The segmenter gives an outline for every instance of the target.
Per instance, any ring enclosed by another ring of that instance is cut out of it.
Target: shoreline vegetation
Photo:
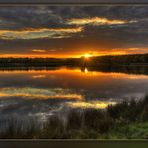
[[[80,68],[82,72],[85,72],[85,67],[89,71],[112,72],[122,73],[129,74],[141,74],[148,75],[148,67],[147,69],[148,63],[148,54],[136,54],[132,55],[126,55],[110,56],[106,56],[92,57],[86,58],[82,56],[81,58],[65,58],[61,59],[53,58],[0,58],[0,71],[13,71],[17,70],[21,71],[40,70],[56,70],[62,67],[65,67],[71,69],[76,68]]]
[[[92,109],[94,108],[84,109],[78,108],[69,110],[66,120],[62,120],[61,116],[54,115],[50,117],[46,123],[44,124],[42,128],[38,127],[35,122],[29,122],[28,126],[24,128],[23,122],[19,122],[15,119],[9,119],[7,122],[7,127],[4,132],[0,131],[0,138],[3,139],[60,139],[148,139],[148,96],[145,96],[144,98],[138,101],[134,100],[134,99],[129,102],[125,101],[115,105],[110,105],[105,109]],[[4,124],[4,120],[2,124],[0,121],[0,125]]]
[[[92,57],[87,58],[83,56],[80,58],[12,58],[14,57],[6,58],[0,58],[0,68],[5,67],[43,67],[47,67],[66,66],[70,66],[85,67],[89,67],[108,66],[148,66],[148,54],[131,54],[129,55],[119,55],[113,56],[113,55]]]

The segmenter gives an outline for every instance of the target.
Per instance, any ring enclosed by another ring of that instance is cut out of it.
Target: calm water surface
[[[52,70],[32,70],[28,71],[22,70],[16,70],[10,71],[6,70],[4,71],[0,70],[0,121],[2,121],[12,117],[23,120],[30,119],[34,118],[35,120],[42,121],[46,121],[51,115],[56,114],[64,115],[71,108],[105,108],[109,104],[116,104],[116,103],[126,99],[128,100],[133,97],[139,99],[146,95],[148,91],[148,75],[140,74],[141,75],[110,72],[88,71],[86,67],[82,72],[79,68],[72,69],[62,68]]]

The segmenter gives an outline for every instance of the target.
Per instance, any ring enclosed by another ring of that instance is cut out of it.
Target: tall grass
[[[4,131],[0,131],[0,138],[8,138],[6,139],[13,138],[24,138],[35,139],[39,138],[50,139],[100,139],[108,138],[110,139],[117,138],[142,139],[148,138],[148,97],[146,96],[145,98],[139,101],[132,100],[129,102],[125,101],[121,103],[114,105],[115,106],[109,105],[106,110],[96,109],[70,109],[67,117],[65,122],[60,117],[55,115],[50,117],[50,119],[44,124],[42,128],[39,128],[32,120],[27,127],[23,128],[23,122],[18,122],[14,119],[9,120],[8,126]]]

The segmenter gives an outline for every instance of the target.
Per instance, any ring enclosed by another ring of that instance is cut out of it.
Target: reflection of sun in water
[[[86,67],[84,71],[87,75],[88,72],[88,69]]]

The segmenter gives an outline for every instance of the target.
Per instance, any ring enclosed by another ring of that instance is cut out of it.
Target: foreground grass
[[[67,118],[63,121],[59,116],[52,116],[46,124],[42,128],[38,128],[34,122],[30,122],[28,126],[24,128],[22,123],[17,122],[15,119],[9,121],[9,125],[5,131],[0,133],[0,138],[5,138],[10,139],[17,138],[21,138],[38,139],[36,138],[45,139],[148,139],[148,97],[146,97],[140,101],[133,100],[129,102],[123,102],[113,106],[111,104],[106,110],[96,109],[71,109],[68,114]]]
[[[123,126],[120,126],[115,128],[111,130],[107,133],[103,135],[102,134],[102,138],[107,139],[148,139],[148,122],[144,122],[146,123],[135,123]]]

